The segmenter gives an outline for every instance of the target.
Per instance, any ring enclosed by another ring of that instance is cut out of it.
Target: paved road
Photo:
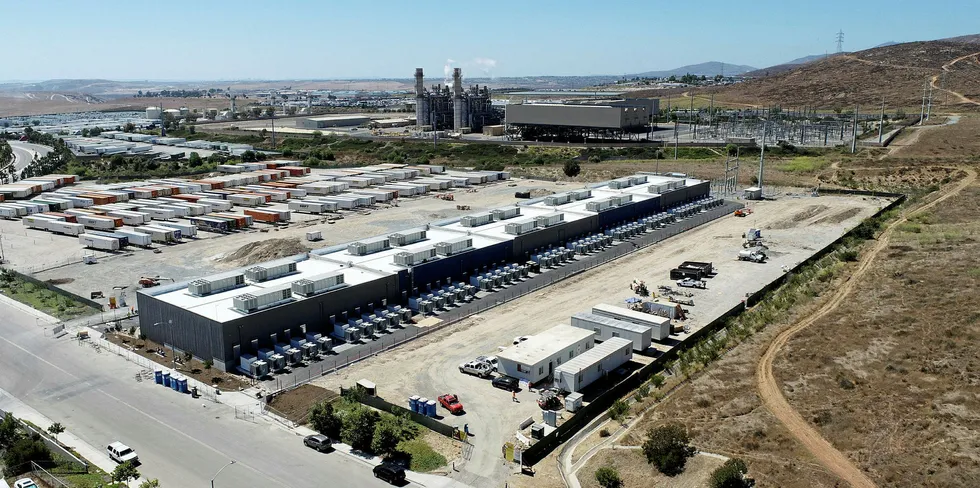
[[[215,487],[254,487],[387,486],[374,478],[368,466],[353,458],[336,453],[320,454],[303,447],[299,437],[260,419],[253,423],[236,419],[233,408],[180,394],[148,382],[136,383],[134,376],[140,368],[110,353],[100,353],[67,337],[56,339],[46,336],[33,315],[0,302],[0,387],[52,420],[63,424],[82,441],[97,447],[119,440],[136,449],[142,461],[141,471],[147,478],[158,478],[164,486],[206,487],[217,469],[233,458],[238,463],[222,471]]]
[[[34,159],[35,155],[42,157],[53,151],[51,147],[19,141],[8,141],[13,151],[15,159],[14,162],[16,170],[20,172]]]

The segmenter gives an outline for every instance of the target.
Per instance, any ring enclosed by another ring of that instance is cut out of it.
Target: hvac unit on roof
[[[193,281],[189,284],[187,289],[190,294],[199,296],[203,296],[224,291],[245,285],[245,276],[241,273],[234,273],[232,274],[211,276],[198,279]]]
[[[250,313],[288,301],[292,299],[292,294],[290,285],[285,285],[273,288],[240,295],[233,298],[233,308],[241,312]]]
[[[459,237],[435,244],[436,253],[439,255],[448,256],[457,254],[473,247],[471,237]]]
[[[437,252],[435,246],[429,246],[422,249],[402,252],[395,254],[393,260],[394,264],[405,266],[410,266],[422,263],[437,257]]]
[[[292,292],[300,296],[309,297],[340,286],[345,284],[344,276],[343,272],[338,271],[295,281],[291,284]]]
[[[249,281],[260,282],[270,280],[293,273],[297,272],[297,262],[290,260],[286,261],[278,261],[255,266],[246,269],[245,276]]]

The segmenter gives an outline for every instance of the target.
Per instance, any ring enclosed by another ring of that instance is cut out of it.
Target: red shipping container
[[[265,211],[256,209],[245,209],[243,213],[246,215],[251,216],[256,220],[271,223],[275,223],[279,221],[279,217],[278,213],[270,212]]]

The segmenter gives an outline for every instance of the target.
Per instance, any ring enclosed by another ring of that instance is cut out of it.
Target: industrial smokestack
[[[452,89],[453,99],[453,122],[454,132],[460,133],[463,126],[463,93],[460,68],[454,68],[453,73],[453,85]]]
[[[415,73],[416,108],[416,125],[418,130],[422,130],[422,128],[426,123],[427,116],[428,112],[427,107],[427,101],[425,96],[423,68],[416,68]]]
[[[423,69],[424,68],[415,68],[415,93],[418,98],[424,95]]]

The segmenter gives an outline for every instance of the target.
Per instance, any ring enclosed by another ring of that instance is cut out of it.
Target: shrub
[[[847,249],[840,252],[840,257],[843,261],[852,262],[856,262],[858,259],[858,251],[851,249]]]
[[[30,437],[22,437],[17,440],[4,452],[2,460],[4,465],[4,473],[8,476],[13,476],[27,471],[30,466],[30,462],[48,461],[52,460],[51,452],[38,436],[36,435]]]
[[[613,403],[609,410],[610,418],[617,421],[621,421],[625,418],[628,413],[630,409],[630,405],[624,400],[620,399]]]
[[[380,416],[376,411],[368,409],[360,405],[356,405],[348,411],[342,420],[341,439],[346,443],[352,446],[353,449],[368,453],[371,449],[375,428]]]
[[[333,439],[340,438],[342,425],[340,419],[337,418],[332,403],[326,402],[321,402],[314,405],[309,412],[307,419],[313,429],[322,434]]]
[[[608,437],[611,435],[608,429],[601,429],[599,432],[599,436],[602,438]]]
[[[597,482],[604,488],[619,488],[622,484],[622,480],[618,472],[615,468],[607,467],[597,469],[594,475]]]
[[[665,382],[665,378],[664,376],[660,374],[656,374],[651,378],[650,382],[654,387],[659,389]]]
[[[649,463],[654,464],[660,472],[668,476],[674,476],[684,471],[687,459],[691,457],[696,453],[696,449],[690,445],[690,439],[684,427],[678,424],[670,424],[659,427],[651,428],[647,434],[647,440],[642,444],[642,449]]]
[[[744,477],[748,470],[745,462],[737,458],[733,458],[728,460],[721,466],[712,472],[709,484],[709,488],[749,488],[754,486],[754,481]]]
[[[568,177],[573,178],[577,176],[581,173],[581,168],[577,160],[569,160],[564,163],[563,170],[564,174]]]

